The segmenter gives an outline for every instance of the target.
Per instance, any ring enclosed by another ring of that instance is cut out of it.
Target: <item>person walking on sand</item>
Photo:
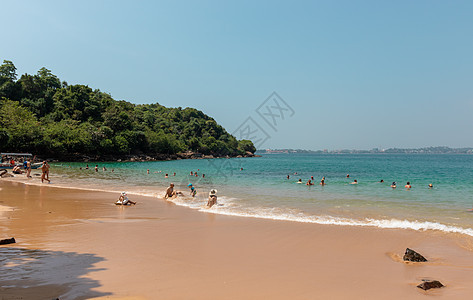
[[[43,184],[44,180],[48,181],[48,183],[50,183],[49,176],[49,171],[50,167],[47,161],[43,161],[43,163],[41,167],[40,168],[42,172],[41,179],[41,180]]]

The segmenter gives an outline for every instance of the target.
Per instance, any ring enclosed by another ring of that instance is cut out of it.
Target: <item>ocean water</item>
[[[86,163],[52,163],[52,177],[68,186],[113,191],[127,191],[131,199],[133,194],[159,197],[163,195],[162,190],[172,182],[185,195],[174,200],[176,204],[198,210],[220,214],[290,221],[351,226],[370,226],[384,228],[404,228],[416,230],[433,230],[456,233],[473,236],[473,155],[371,154],[268,154],[258,158],[209,159],[148,162],[89,163],[89,170],[85,170]],[[218,190],[218,205],[208,209],[204,207],[211,187]],[[196,198],[189,197],[189,182],[197,188]],[[313,175],[315,186],[304,185]],[[413,187],[408,190],[403,187],[408,180]],[[319,185],[321,177],[325,177],[326,186]],[[389,187],[394,180],[397,184],[396,190]],[[99,167],[99,172],[93,171],[96,163]],[[191,176],[190,171],[197,172],[198,176]],[[359,181],[357,185],[350,184],[355,179]],[[297,184],[298,179],[302,179],[303,184]],[[433,184],[433,188],[428,187],[429,182]],[[104,165],[108,170],[102,171]]]

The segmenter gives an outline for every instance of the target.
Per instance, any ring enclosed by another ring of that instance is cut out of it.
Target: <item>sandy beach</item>
[[[32,185],[0,179],[0,239],[14,237],[18,243],[0,246],[1,257],[0,290],[1,299],[282,299],[424,299],[428,297],[455,299],[468,299],[473,292],[471,281],[473,277],[473,239],[461,235],[430,231],[399,230],[311,224],[227,216],[198,212],[157,198],[138,196],[129,197],[138,202],[136,206],[124,207],[113,205],[118,196],[114,193],[58,188],[51,185]],[[428,263],[404,263],[401,259],[406,247],[416,250],[428,258]],[[441,289],[424,291],[416,287],[423,279],[438,279],[446,286]]]

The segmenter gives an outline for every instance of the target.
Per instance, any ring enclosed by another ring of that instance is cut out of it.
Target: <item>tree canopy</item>
[[[173,154],[188,151],[217,156],[230,156],[243,155],[248,151],[253,153],[256,149],[251,141],[247,140],[238,141],[213,119],[197,109],[191,108],[168,108],[157,103],[136,105],[126,101],[116,101],[108,94],[84,85],[69,85],[62,81],[49,70],[43,67],[34,75],[24,74],[17,80],[16,68],[11,61],[4,60],[0,68],[0,151],[19,152],[30,152],[43,156],[50,156],[60,159],[83,155],[98,157],[137,154],[155,155],[160,154]]]

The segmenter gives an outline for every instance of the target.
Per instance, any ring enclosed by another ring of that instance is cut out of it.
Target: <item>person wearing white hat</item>
[[[126,192],[121,192],[120,196],[116,203],[116,205],[126,205],[131,204],[135,205],[137,203],[128,199]]]
[[[212,189],[209,193],[209,197],[207,205],[209,209],[210,208],[214,205],[217,204],[217,191],[216,189]]]

